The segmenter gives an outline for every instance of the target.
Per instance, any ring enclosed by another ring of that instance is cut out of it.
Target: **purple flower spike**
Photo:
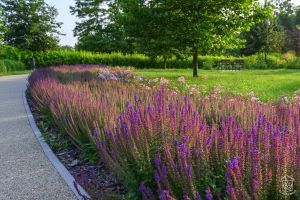
[[[162,167],[162,174],[165,178],[167,175],[167,169],[165,165],[163,166]]]
[[[211,192],[210,187],[208,187],[205,192],[206,192],[206,199],[209,200],[213,200],[213,196]]]
[[[185,195],[184,198],[184,200],[191,200],[189,196]]]
[[[155,178],[156,182],[160,182],[161,180],[161,178],[157,171],[155,173]]]
[[[176,140],[174,140],[174,146],[177,147],[178,145],[178,141]]]
[[[197,200],[202,200],[202,199],[199,193],[197,192],[194,199]]]
[[[154,162],[155,162],[155,166],[158,167],[159,167],[161,163],[161,159],[159,154],[158,153],[155,157]]]
[[[186,136],[182,136],[182,142],[185,143],[188,141],[188,137]]]
[[[171,199],[170,192],[166,190],[163,190],[159,196],[159,200],[170,200]]]

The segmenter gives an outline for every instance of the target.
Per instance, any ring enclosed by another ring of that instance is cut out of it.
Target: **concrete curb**
[[[65,167],[59,160],[53,152],[47,143],[44,141],[40,131],[37,126],[31,111],[28,104],[26,96],[26,91],[24,91],[23,94],[23,101],[24,105],[28,118],[29,123],[39,143],[42,148],[44,153],[57,171],[64,180],[75,195],[77,198],[79,200],[85,199],[83,196],[90,198],[90,197],[86,191],[78,184],[77,185],[79,192],[77,190],[74,185],[75,181],[75,179]]]

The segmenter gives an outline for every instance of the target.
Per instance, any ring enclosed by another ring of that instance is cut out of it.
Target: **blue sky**
[[[54,6],[58,9],[59,15],[57,19],[57,21],[65,23],[62,26],[61,32],[67,35],[65,36],[60,36],[60,43],[63,45],[69,45],[74,46],[77,40],[73,35],[73,28],[74,30],[76,19],[77,21],[76,17],[71,15],[69,7],[72,5],[74,5],[74,0],[45,0],[48,4]],[[292,0],[296,5],[300,5],[300,0]],[[260,0],[263,1],[265,0]]]
[[[73,30],[75,26],[75,23],[77,19],[76,17],[71,15],[69,7],[72,5],[74,5],[74,0],[45,0],[49,5],[54,6],[56,7],[59,13],[59,17],[58,15],[57,20],[59,22],[63,22],[63,24],[61,30],[62,33],[66,34],[66,36],[60,36],[60,43],[63,45],[69,45],[74,46],[77,40],[73,35]]]

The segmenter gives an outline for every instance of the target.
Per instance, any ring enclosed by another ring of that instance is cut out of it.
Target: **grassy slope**
[[[0,73],[0,76],[17,75],[26,74],[28,74],[32,72],[32,70],[24,70],[20,71],[16,71],[10,72]]]
[[[279,99],[282,95],[292,96],[295,91],[300,88],[300,70],[289,70],[285,69],[275,70],[247,70],[236,72],[227,71],[225,72],[215,71],[211,71],[199,70],[199,78],[192,78],[192,70],[182,69],[169,69],[165,70],[153,69],[149,69],[145,70],[137,70],[136,74],[149,78],[164,77],[168,79],[176,81],[179,76],[185,76],[187,83],[191,85],[195,84],[199,85],[203,85],[206,89],[208,91],[213,87],[218,84],[222,86],[231,93],[235,94],[238,93],[246,94],[252,91],[262,100],[267,101],[275,101]]]

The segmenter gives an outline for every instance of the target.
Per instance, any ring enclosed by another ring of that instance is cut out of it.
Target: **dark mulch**
[[[73,145],[72,145],[70,140],[67,138],[66,134],[62,135],[58,128],[53,125],[50,126],[46,125],[49,118],[43,115],[36,110],[30,98],[30,95],[27,95],[27,99],[31,110],[37,124],[43,135],[45,140],[59,159],[69,171],[80,185],[86,190],[93,199],[122,199],[127,192],[126,188],[122,185],[114,175],[107,169],[101,161],[97,161],[93,163],[86,161],[82,152]]]

